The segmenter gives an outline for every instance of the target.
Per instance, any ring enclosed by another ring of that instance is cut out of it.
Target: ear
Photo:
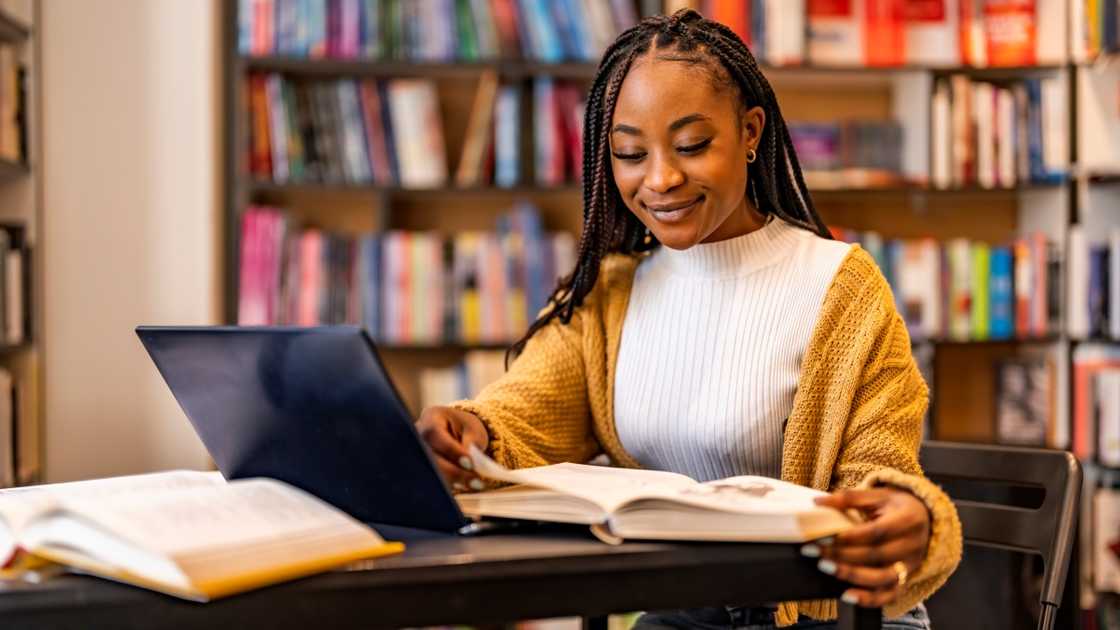
[[[747,149],[757,149],[762,135],[765,123],[765,112],[761,107],[756,106],[744,113],[742,121],[742,132],[745,143]]]

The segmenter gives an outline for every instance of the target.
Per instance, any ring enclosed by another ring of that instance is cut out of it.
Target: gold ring
[[[892,566],[897,574],[897,587],[903,587],[907,583],[908,575],[908,571],[905,564],[901,561],[895,561]]]

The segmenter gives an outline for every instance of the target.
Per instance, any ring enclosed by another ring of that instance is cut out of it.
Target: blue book
[[[377,234],[370,234],[363,237],[360,242],[360,252],[359,263],[361,267],[362,286],[361,286],[363,325],[375,340],[380,338],[382,317],[381,312],[381,237]]]
[[[385,184],[392,185],[400,185],[400,169],[397,156],[397,150],[391,118],[391,114],[387,84],[382,81],[377,84],[379,100],[381,108],[381,118],[390,172],[390,180]]]
[[[363,0],[360,13],[360,47],[362,56],[375,59],[382,57],[383,53],[382,41],[381,6],[379,0]]]
[[[1102,245],[1091,245],[1089,253],[1089,289],[1088,293],[1089,311],[1090,337],[1106,337],[1109,333],[1109,266],[1110,254],[1108,244]]]
[[[559,35],[554,27],[553,18],[547,4],[544,0],[520,0],[519,5],[521,9],[520,13],[528,28],[526,30],[531,38],[533,54],[538,60],[548,63],[558,63],[564,59],[564,49]]]
[[[554,26],[554,30],[560,42],[563,58],[570,60],[582,59],[582,45],[579,34],[576,30],[575,23],[580,17],[573,9],[573,0],[555,0],[549,4],[551,10],[550,21]],[[577,0],[574,4],[581,5],[582,3]]]
[[[1027,114],[1027,142],[1030,179],[1036,183],[1045,179],[1045,169],[1043,159],[1043,145],[1041,99],[1041,84],[1039,79],[1031,78],[1024,80],[1028,101]]]
[[[253,53],[252,46],[253,18],[253,0],[239,0],[238,11],[238,51],[240,55],[247,56]]]
[[[991,339],[1008,339],[1013,337],[1015,325],[1014,317],[1013,270],[1013,259],[1011,249],[1007,247],[993,247],[990,252],[989,263],[990,267],[989,290],[990,309],[989,314],[990,319],[989,334]]]
[[[307,44],[307,56],[312,57],[325,57],[327,50],[327,29],[328,25],[326,0],[307,0]]]
[[[495,106],[495,185],[507,188],[517,186],[520,179],[520,144],[521,140],[520,107],[521,94],[519,86],[515,85],[500,86]]]
[[[766,26],[766,0],[751,0],[751,37],[752,39],[750,48],[752,53],[760,63],[765,61],[767,56],[766,42],[767,38]]]

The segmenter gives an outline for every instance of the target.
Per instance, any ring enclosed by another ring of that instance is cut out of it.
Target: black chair
[[[927,442],[921,448],[920,460],[927,477],[942,485],[952,498],[962,520],[964,544],[1040,555],[1044,566],[1040,599],[1039,630],[1053,629],[1062,599],[1074,541],[1082,479],[1080,463],[1068,452],[1031,448]]]

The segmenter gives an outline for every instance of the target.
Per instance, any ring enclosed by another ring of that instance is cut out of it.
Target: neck
[[[721,225],[700,243],[713,243],[737,237],[756,231],[765,225],[766,217],[760,213],[755,205],[744,195],[742,202],[724,221]]]

